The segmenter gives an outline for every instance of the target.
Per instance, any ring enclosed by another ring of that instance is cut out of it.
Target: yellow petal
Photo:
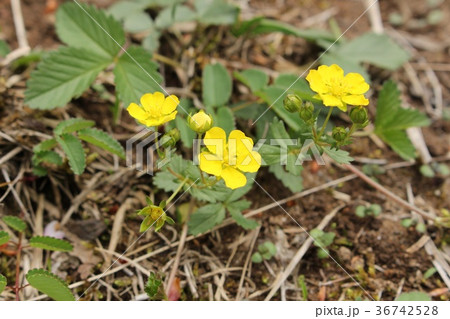
[[[311,70],[306,78],[306,79],[309,83],[311,88],[314,92],[321,93],[326,93],[328,92],[328,88],[323,81],[318,71],[316,70]]]
[[[222,160],[213,154],[207,152],[203,152],[199,154],[199,157],[200,169],[205,172],[216,176],[220,176],[222,172],[222,164],[223,164]]]
[[[346,83],[348,93],[356,95],[365,93],[369,90],[370,86],[366,83],[364,79],[360,74],[356,73],[350,73],[346,75],[344,79]]]
[[[320,75],[324,83],[330,85],[335,85],[340,82],[344,79],[344,72],[342,68],[335,64],[334,64],[330,66],[323,65],[318,68],[318,72]]]
[[[228,166],[223,169],[221,173],[221,177],[224,179],[226,186],[232,189],[234,189],[245,186],[247,182],[246,176],[242,173],[237,170],[229,166]]]
[[[157,109],[160,110],[160,114],[162,110],[164,104],[165,98],[164,94],[160,92],[155,92],[153,95],[153,101],[154,105],[152,105],[152,107]]]
[[[154,105],[154,98],[153,94],[149,93],[145,94],[141,97],[140,102],[142,106],[144,109],[145,110],[150,113],[152,108],[152,105]]]
[[[221,158],[223,158],[223,156],[226,144],[226,134],[224,130],[222,128],[218,127],[214,127],[209,130],[206,133],[203,141],[205,145],[211,153],[215,154]]]
[[[241,154],[245,155],[251,152],[253,148],[253,140],[245,135],[242,131],[238,130],[232,130],[228,138],[228,149],[230,160],[230,165],[236,165],[236,161],[232,161]]]
[[[261,156],[258,152],[254,151],[251,151],[251,152],[244,156],[238,156],[237,163],[237,168],[242,171],[245,172],[257,172],[261,165]]]
[[[149,127],[156,127],[161,125],[165,122],[161,121],[164,119],[161,117],[159,117],[155,118],[151,117],[142,122],[145,125]]]
[[[131,103],[128,107],[127,110],[131,116],[141,122],[144,122],[148,115],[143,109],[136,104],[135,103]]]
[[[169,95],[165,100],[163,104],[162,111],[163,114],[169,114],[173,112],[177,107],[179,103],[179,98],[174,95]]]
[[[369,100],[367,99],[362,95],[349,95],[342,97],[342,99],[345,103],[352,105],[359,106],[364,106],[369,104]]]
[[[333,106],[341,107],[344,105],[341,99],[338,98],[333,95],[325,95],[321,94],[320,96],[325,106]]]

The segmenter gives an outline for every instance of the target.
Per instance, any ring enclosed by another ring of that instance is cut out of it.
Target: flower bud
[[[366,108],[362,106],[357,106],[359,107],[353,107],[351,111],[350,112],[350,118],[353,123],[359,125],[360,127],[364,127],[368,125],[369,120],[368,116],[368,112]]]
[[[294,94],[288,94],[284,100],[284,106],[287,111],[292,113],[297,112],[300,110],[303,104],[303,102],[301,98]]]
[[[161,146],[165,148],[175,146],[176,144],[180,139],[180,132],[177,128],[173,128],[175,129],[172,129],[163,136],[161,140]]]
[[[212,127],[213,121],[212,117],[204,112],[205,111],[201,110],[200,111],[192,116],[190,114],[188,117],[188,124],[191,129],[196,132],[201,134],[206,132],[207,131]]]
[[[306,101],[302,106],[300,109],[299,114],[301,118],[303,121],[308,122],[314,118],[314,106],[310,101]]]
[[[342,127],[334,127],[332,131],[332,138],[338,142],[343,142],[347,139],[348,133],[346,129]]]

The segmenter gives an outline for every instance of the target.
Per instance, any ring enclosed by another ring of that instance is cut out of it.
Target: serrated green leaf
[[[53,151],[46,150],[46,151],[35,152],[32,159],[33,163],[34,166],[38,166],[39,164],[43,162],[57,165],[58,166],[62,165],[63,161],[60,155],[57,153]]]
[[[112,58],[116,56],[125,42],[125,36],[121,24],[111,16],[107,16],[105,12],[92,6],[71,2],[60,5],[56,14],[56,31],[60,39],[69,46],[86,49],[91,52],[103,57]]]
[[[2,245],[8,242],[10,238],[9,234],[8,233],[4,231],[0,231],[0,245]]]
[[[46,176],[48,174],[48,170],[46,168],[39,165],[37,165],[33,167],[32,170],[33,175],[40,177]]]
[[[227,70],[223,65],[218,63],[219,64],[208,64],[203,71],[202,85],[203,91],[203,101],[206,106],[213,107],[222,106],[226,104],[231,97],[232,89],[232,80]]]
[[[234,24],[237,20],[239,12],[239,7],[222,0],[195,0],[194,4],[197,14],[197,20],[201,23],[207,25],[225,25]]]
[[[152,93],[156,91],[162,91],[160,84],[163,79],[157,70],[157,64],[151,61],[151,54],[141,47],[132,46],[127,49],[127,54],[123,54],[119,59],[114,69],[116,88],[123,103],[127,106],[133,102],[138,103],[142,95],[146,93]]]
[[[59,135],[66,133],[72,133],[78,131],[82,129],[93,127],[95,124],[95,122],[90,120],[86,120],[81,118],[70,118],[72,119],[65,120],[60,122],[53,130],[54,134]]]
[[[154,177],[153,178],[153,185],[155,185],[158,189],[162,189],[166,192],[172,192],[176,190],[179,185],[180,181],[173,175],[170,172],[166,171],[161,171],[157,173],[156,173]]]
[[[215,117],[213,119],[215,124],[213,125],[220,127],[226,132],[227,136],[231,131],[235,129],[235,119],[233,113],[229,107],[223,106],[225,107],[220,107],[217,109],[216,114],[212,115]]]
[[[351,161],[353,161],[353,159],[350,155],[349,157],[349,152],[343,150],[331,148],[329,147],[324,147],[323,149],[324,151],[327,155],[338,163],[343,164],[350,164]]]
[[[78,131],[78,138],[91,144],[99,147],[109,152],[118,156],[123,159],[125,158],[125,152],[123,148],[120,143],[105,132],[98,129],[92,128],[89,128]]]
[[[262,89],[267,85],[269,80],[269,76],[264,72],[260,70],[256,69],[248,69],[241,72],[234,72],[233,74],[235,78],[250,88],[252,92],[254,92]]]
[[[430,296],[426,293],[418,291],[412,291],[414,292],[402,293],[397,299],[396,297],[396,301],[430,301],[432,300]]]
[[[36,236],[31,238],[29,242],[30,246],[43,249],[54,251],[61,251],[68,252],[73,250],[73,246],[68,242],[64,240],[46,236]]]
[[[7,225],[17,231],[22,232],[26,229],[26,223],[21,219],[15,216],[4,216],[2,219]]]
[[[7,280],[6,277],[1,274],[0,275],[0,294],[2,293],[5,288],[7,284]]]
[[[406,160],[411,159],[416,157],[416,152],[414,146],[409,139],[405,131],[388,131],[384,132],[377,132],[377,135],[385,142],[401,157]]]
[[[31,108],[46,109],[50,109],[66,105],[73,97],[78,97],[86,90],[96,77],[100,71],[112,62],[103,57],[83,49],[67,47],[62,47],[53,52],[39,64],[36,70],[32,72],[30,78],[27,83],[27,89],[25,92],[25,101]]]
[[[283,184],[285,186],[289,189],[294,193],[299,192],[304,189],[303,188],[303,180],[301,176],[295,175],[289,172],[286,172],[283,167],[279,164],[274,164],[269,166],[269,171],[273,173],[277,179],[279,179]]]
[[[225,217],[225,209],[221,203],[215,204],[208,204],[200,208],[193,213],[188,223],[189,227],[189,233],[193,235],[199,234],[211,229],[216,225],[220,223]]]
[[[38,153],[38,152],[43,151],[49,150],[53,148],[57,145],[58,145],[56,140],[57,139],[51,138],[40,143],[33,147],[33,152]]]
[[[86,165],[84,149],[79,139],[74,136],[70,134],[62,134],[61,136],[57,136],[56,139],[59,144],[68,158],[69,164],[74,174],[79,175],[83,173]]]
[[[51,298],[57,301],[74,301],[75,299],[68,286],[65,282],[55,275],[43,269],[32,269],[27,273],[26,278],[28,282],[31,286],[35,288],[39,291],[47,295]]]
[[[145,286],[144,290],[149,297],[150,299],[154,298],[159,291],[160,286],[161,288],[162,281],[158,279],[154,273],[150,273],[148,280]]]
[[[332,52],[337,55],[350,58],[354,61],[361,62],[366,62],[385,69],[394,70],[398,68],[408,61],[410,54],[393,41],[385,34],[377,34],[369,32],[348,42],[347,42],[335,47]]]
[[[424,126],[429,125],[430,122],[428,118],[417,110],[405,109],[401,108],[400,92],[394,81],[387,81],[381,90],[377,104],[377,110],[375,122],[375,133],[389,145],[396,152],[404,159],[410,159],[416,156],[414,147],[404,130],[410,127],[419,126]]]
[[[246,200],[241,200],[239,201],[233,202],[227,205],[226,207],[229,212],[231,216],[236,222],[236,223],[242,227],[247,230],[253,229],[259,226],[259,223],[254,220],[250,219],[247,218],[243,216],[242,211],[249,208],[251,204],[252,203]]]

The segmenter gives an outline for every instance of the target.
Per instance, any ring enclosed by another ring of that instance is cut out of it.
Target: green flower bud
[[[343,142],[347,139],[348,133],[346,129],[342,127],[334,127],[332,131],[332,138],[338,142]]]
[[[176,128],[175,128],[171,130],[164,135],[161,140],[161,146],[165,148],[168,147],[172,147],[176,145],[176,144],[180,139],[180,131]]]
[[[306,122],[308,122],[314,118],[314,105],[309,101],[308,101],[304,103],[300,109],[299,114],[302,120],[303,120]]]
[[[366,108],[362,106],[357,106],[359,107],[353,107],[350,112],[350,118],[353,123],[359,125],[360,127],[364,127],[368,125],[369,121],[368,112]]]
[[[292,113],[297,112],[300,110],[303,104],[303,102],[301,98],[294,94],[288,94],[284,100],[284,106],[287,111]]]
[[[202,110],[200,110],[200,111],[192,116],[190,114],[188,117],[188,124],[191,129],[196,132],[202,134],[209,130],[212,126],[213,124],[213,120],[211,116],[207,114]]]

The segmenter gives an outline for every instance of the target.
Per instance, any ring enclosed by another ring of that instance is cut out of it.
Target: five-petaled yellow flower
[[[241,130],[234,130],[229,134],[228,141],[227,140],[225,131],[219,127],[214,127],[206,132],[204,139],[204,143],[208,150],[199,154],[200,169],[207,173],[223,178],[227,187],[235,189],[246,185],[247,181],[246,176],[241,172],[257,172],[261,165],[261,156],[257,151],[253,151],[253,140],[245,135]]]
[[[152,93],[154,94],[149,93],[142,96],[140,100],[141,107],[135,103],[130,104],[127,109],[130,115],[142,124],[149,127],[158,126],[175,119],[177,113],[176,109],[179,103],[179,99],[174,95],[172,95],[165,97],[163,93],[159,92]]]
[[[364,97],[364,94],[369,90],[369,86],[361,75],[357,73],[349,73],[344,76],[344,72],[342,68],[334,64],[330,66],[321,65],[317,70],[311,70],[306,78],[310,85],[311,89],[317,93],[316,97],[322,100],[325,106],[336,107],[343,111],[347,111],[347,104],[358,106],[364,106],[369,104],[369,100]]]

